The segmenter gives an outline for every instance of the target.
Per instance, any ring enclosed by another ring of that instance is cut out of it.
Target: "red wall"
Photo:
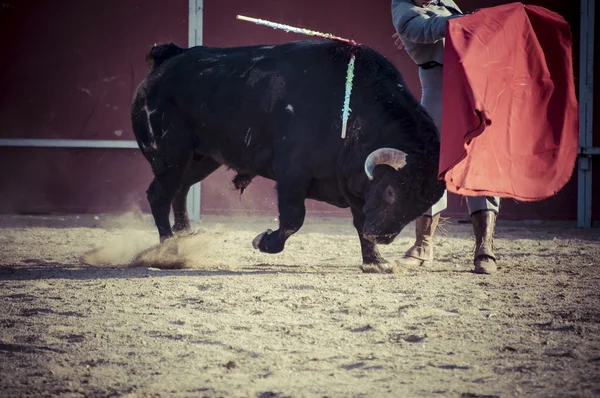
[[[3,1],[13,7],[3,7],[0,16],[0,51],[2,58],[0,65],[0,138],[132,139],[129,105],[135,88],[147,71],[144,61],[145,55],[154,42],[173,40],[187,45],[188,8],[186,0],[171,3],[159,0],[109,0],[97,1],[63,0],[58,2],[44,1]],[[150,168],[137,150],[15,148],[0,147],[0,212],[89,212],[126,210],[136,201],[146,208],[145,191],[151,178]]]
[[[17,138],[133,139],[128,112],[133,91],[147,70],[143,60],[152,43],[172,40],[183,46],[187,46],[188,2],[184,0],[169,2],[157,0],[108,0],[96,2],[65,0],[59,2],[4,0],[12,7],[0,7],[0,52],[4,58],[0,65],[0,138]],[[17,148],[0,148],[0,212],[78,212],[123,211],[137,203],[147,210],[145,191],[151,179],[149,167],[137,150]],[[392,60],[404,75],[410,89],[419,97],[420,89],[415,66],[405,54],[393,46],[390,1],[354,0],[337,1],[225,0],[204,0],[204,42],[210,46],[228,46],[286,42],[304,37],[236,20],[235,15],[241,14],[319,30],[355,39],[376,49]],[[242,197],[231,191],[230,172],[220,170],[202,184],[202,211],[206,213],[258,211],[276,213],[276,204],[272,182],[257,178]],[[503,218],[576,218],[576,176],[560,194],[546,201],[527,204],[504,201]],[[573,24],[573,33],[577,37],[579,11],[562,0],[533,2],[558,12]],[[448,215],[466,215],[462,198],[451,195]],[[505,3],[506,1],[460,0],[463,10]],[[309,211],[348,214],[331,206],[309,201]],[[599,187],[600,170],[595,172],[595,187]],[[577,66],[577,41],[574,57]]]

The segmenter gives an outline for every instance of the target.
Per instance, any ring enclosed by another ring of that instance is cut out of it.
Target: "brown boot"
[[[497,272],[496,257],[493,251],[494,247],[494,238],[495,224],[497,215],[494,211],[484,210],[472,214],[471,217],[476,242],[474,258],[474,273],[479,274],[492,274]]]
[[[400,265],[429,265],[433,260],[433,237],[440,218],[440,213],[439,213],[432,217],[428,216],[421,216],[415,220],[415,229],[416,239],[415,244],[406,252],[405,257],[398,261]]]

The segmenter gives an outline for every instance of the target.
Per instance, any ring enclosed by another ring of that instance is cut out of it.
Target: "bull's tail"
[[[152,133],[153,130],[150,117],[146,111],[147,110],[141,102],[146,100],[137,95],[132,104],[131,111],[131,119],[133,132],[139,148],[144,156],[150,161],[157,149],[156,137]]]
[[[158,67],[165,61],[177,55],[184,53],[187,49],[182,48],[173,43],[166,43],[158,45],[156,43],[150,50],[147,54],[146,59],[146,63],[149,68],[153,69]]]

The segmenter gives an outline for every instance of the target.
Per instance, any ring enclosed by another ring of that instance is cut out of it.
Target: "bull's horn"
[[[365,172],[370,181],[373,179],[373,171],[376,165],[386,164],[398,170],[406,165],[406,160],[407,154],[397,149],[391,148],[381,148],[372,152],[367,158],[364,165]]]

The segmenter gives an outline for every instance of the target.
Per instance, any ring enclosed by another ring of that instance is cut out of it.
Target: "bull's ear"
[[[405,166],[406,162],[407,154],[400,150],[393,148],[381,148],[372,152],[365,160],[364,169],[369,180],[373,180],[373,171],[376,165],[386,164],[397,170]]]

